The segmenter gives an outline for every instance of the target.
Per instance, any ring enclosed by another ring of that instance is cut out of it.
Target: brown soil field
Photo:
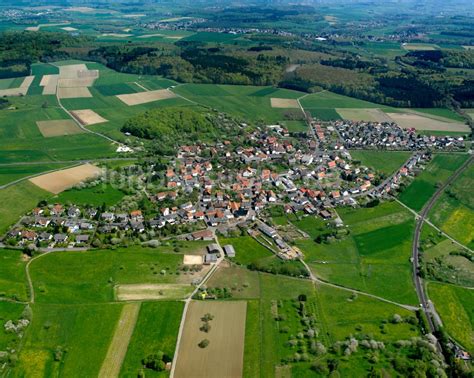
[[[271,98],[271,104],[272,108],[299,108],[299,106],[297,100],[293,99],[273,98]]]
[[[182,299],[187,297],[193,291],[193,287],[189,284],[130,284],[126,285],[118,285],[115,289],[115,294],[118,301],[137,301],[148,300],[171,299]]]
[[[78,76],[77,72],[80,71],[86,71],[88,67],[84,64],[75,64],[73,65],[69,65],[61,66],[59,67],[60,73],[60,75],[59,73],[61,79],[68,79],[66,78],[74,79],[78,78]]]
[[[201,265],[203,264],[203,260],[202,256],[198,255],[184,255],[183,261],[183,265]]]
[[[92,86],[96,78],[92,77],[86,77],[84,78],[80,78],[70,79],[72,78],[64,79],[60,78],[58,83],[58,87],[63,88],[73,88],[84,87],[88,87]]]
[[[176,363],[175,377],[180,378],[194,377],[219,378],[233,378],[242,377],[243,369],[243,358],[245,339],[245,328],[247,303],[243,301],[228,301],[224,302],[210,301],[194,301],[190,303],[185,322],[182,338],[179,344],[179,354]],[[210,321],[211,329],[207,334],[199,329],[203,323],[201,319],[207,312],[215,317]],[[211,343],[205,348],[201,348],[197,345],[204,339],[208,339]]]
[[[140,310],[140,303],[130,303],[124,305],[122,311],[106,356],[103,362],[99,375],[100,378],[107,378],[118,377],[124,359],[137,321]]]
[[[361,108],[357,109],[357,108],[351,109],[353,108],[337,108],[336,111],[343,119],[357,121],[385,122],[394,122],[389,116],[379,109],[367,109]]]
[[[414,128],[417,130],[447,131],[456,132],[469,132],[470,130],[468,126],[461,123],[455,122],[444,122],[430,118],[421,116],[416,114],[406,113],[387,113],[387,115],[397,123],[401,127],[406,129],[409,128]]]
[[[9,96],[17,96],[26,95],[28,91],[30,86],[34,80],[35,76],[27,76],[23,81],[20,87],[0,90],[0,97]]]
[[[44,75],[41,81],[40,86],[43,86],[43,95],[55,95],[57,90],[59,75]]]
[[[98,176],[103,173],[102,169],[90,164],[85,164],[77,167],[69,168],[31,178],[29,181],[41,188],[54,194],[58,194],[65,190],[70,188],[79,183],[90,178]]]
[[[82,125],[87,126],[96,124],[101,123],[108,122],[108,120],[102,117],[98,114],[92,110],[88,109],[83,109],[85,110],[79,110],[71,111],[71,113]]]
[[[122,38],[126,38],[132,36],[132,34],[127,34],[111,33],[106,33],[101,35],[101,36],[106,37],[111,37]]]
[[[57,91],[59,98],[63,99],[74,98],[89,98],[93,97],[88,88],[86,87],[77,87],[75,88],[58,88],[58,91]]]
[[[80,128],[73,120],[50,120],[48,121],[37,121],[37,126],[41,133],[45,137],[55,137],[60,136],[78,134],[86,132]]]
[[[118,98],[127,105],[132,106],[161,100],[173,98],[178,97],[174,93],[166,89],[162,90],[149,91],[145,92],[135,93],[131,94],[117,95]]]

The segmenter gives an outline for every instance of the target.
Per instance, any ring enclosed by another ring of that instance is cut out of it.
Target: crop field
[[[15,250],[0,249],[0,298],[9,298],[24,301],[28,299],[27,283],[25,269],[26,263],[22,256],[22,252]]]
[[[472,353],[474,352],[474,291],[469,289],[450,285],[431,282],[428,286],[429,295],[435,305],[437,311],[440,315],[447,332],[457,341],[465,347]]]
[[[439,46],[435,45],[436,44],[414,43],[402,43],[402,48],[409,51],[430,51],[439,49]]]
[[[69,135],[80,134],[86,132],[80,128],[74,121],[70,119],[64,120],[39,121],[38,120],[37,125],[41,133],[45,138]]]
[[[348,120],[359,121],[382,122],[392,122],[392,119],[385,113],[379,109],[372,109],[354,108],[356,109],[348,108],[337,108],[336,111],[343,119]]]
[[[15,376],[43,377],[48,376],[75,376],[80,371],[83,376],[97,376],[113,336],[115,328],[121,313],[122,305],[117,304],[103,305],[81,305],[71,306],[43,304],[33,304],[34,320],[29,327],[23,347],[19,356],[19,361],[14,370]],[[59,361],[55,361],[54,355],[58,350]]]
[[[349,152],[353,158],[353,159],[358,160],[364,165],[382,173],[388,176],[395,172],[397,170],[401,168],[403,164],[407,161],[410,156],[410,152],[400,151],[389,151],[359,150],[354,150]]]
[[[124,193],[120,190],[115,188],[110,185],[100,185],[92,188],[76,189],[71,189],[64,191],[53,198],[56,203],[70,203],[78,205],[87,205],[100,206],[104,203],[108,206],[112,206],[119,202],[124,197]]]
[[[103,362],[98,376],[101,378],[116,377],[119,375],[121,367],[127,351],[128,345],[131,339],[138,317],[140,309],[140,303],[127,303],[122,307],[122,311],[111,342],[108,349],[106,356]]]
[[[136,376],[142,368],[142,359],[161,351],[171,358],[173,357],[180,323],[184,305],[182,302],[161,302],[154,302],[142,303],[137,321],[121,370],[120,377],[129,377]],[[150,370],[146,370],[146,376],[167,376],[166,372],[156,373]]]
[[[297,101],[293,99],[275,98],[272,97],[270,100],[271,100],[271,104],[272,108],[294,108],[298,110],[299,106]]]
[[[0,97],[15,96],[23,96],[27,94],[29,90],[29,88],[33,82],[35,78],[34,76],[26,76],[20,83],[18,80],[14,80],[8,84],[9,88],[7,89],[0,89]],[[19,86],[15,86],[18,85],[19,83]]]
[[[245,335],[246,313],[246,301],[230,302],[223,302],[195,301],[190,304],[184,327],[183,335],[180,345],[175,374],[176,377],[188,377],[196,372],[205,377],[242,377]],[[201,318],[208,313],[212,315],[211,328],[207,333],[200,330],[202,323]],[[197,345],[204,339],[209,339],[209,345],[205,348],[201,348]]]
[[[467,155],[452,155],[438,154],[431,161],[423,172],[417,176],[405,190],[400,194],[399,199],[405,204],[411,208],[418,211],[421,210],[436,191],[436,186],[449,178],[463,162],[467,159]]]
[[[71,112],[71,113],[82,125],[86,126],[107,122],[107,120],[96,113],[92,110],[88,109],[83,109],[85,110],[76,110]]]
[[[446,122],[412,113],[387,113],[388,116],[395,121],[398,125],[404,129],[413,128],[417,130],[428,130],[450,132],[464,132],[468,133],[470,130],[469,126],[458,122]]]
[[[42,189],[55,194],[58,194],[88,179],[99,176],[103,171],[99,168],[91,164],[84,164],[79,166],[44,174],[30,179],[28,180]]]
[[[130,106],[139,105],[157,101],[171,99],[177,97],[174,93],[168,90],[162,89],[153,91],[143,92],[129,94],[117,95],[117,99],[118,98],[127,105]]]
[[[39,174],[52,170],[59,169],[65,166],[65,164],[40,164],[36,165],[16,165],[0,166],[0,186],[4,185],[23,178],[33,175]]]
[[[183,299],[189,296],[193,292],[193,287],[188,284],[129,284],[125,285],[118,285],[115,290],[117,300],[122,301],[132,301],[155,300],[166,299],[164,300]]]
[[[0,189],[0,197],[3,199],[0,202],[0,234],[5,233],[11,225],[18,221],[21,216],[35,207],[40,200],[49,198],[51,194],[34,185],[28,181],[25,181],[11,186],[5,189]]]
[[[449,120],[463,122],[465,121],[463,117],[462,117],[457,113],[449,109],[445,108],[416,108],[414,109],[410,109],[411,112],[415,111],[419,113],[423,113],[426,114],[431,117],[436,117],[440,119],[441,120]]]
[[[84,252],[60,252],[43,257],[32,263],[30,267],[31,274],[36,290],[38,303],[90,303],[114,301],[114,289],[115,285],[138,284],[159,284],[190,283],[198,274],[183,276],[177,274],[182,263],[183,256],[181,253],[171,252],[173,248],[164,246],[154,249],[136,247],[123,248],[112,251],[108,250]],[[182,249],[199,250],[202,245],[190,242]]]
[[[260,120],[270,123],[276,123],[285,120],[284,114],[287,110],[279,108],[273,108],[271,105],[271,98],[283,98],[295,100],[305,94],[300,92],[270,87],[240,86],[236,85],[188,84],[172,88],[175,93],[200,104],[205,105],[244,119],[253,121]]]
[[[356,210],[343,208],[338,211],[345,224],[349,226],[350,234],[329,242],[319,244],[311,240],[297,240],[296,245],[304,252],[305,260],[315,274],[326,280],[351,288],[359,289],[382,297],[403,303],[412,304],[416,303],[416,297],[411,278],[411,267],[409,259],[411,254],[411,242],[414,226],[414,222],[410,213],[394,202],[388,202],[373,208]],[[390,238],[385,237],[390,234]]]

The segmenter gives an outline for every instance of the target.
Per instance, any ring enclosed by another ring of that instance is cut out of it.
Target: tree
[[[147,368],[156,371],[163,371],[165,368],[165,363],[163,359],[164,355],[164,353],[160,351],[159,350],[157,354],[152,354],[148,356],[142,360],[142,364]]]
[[[210,343],[211,342],[207,339],[203,339],[198,345],[199,347],[203,349],[207,347]]]

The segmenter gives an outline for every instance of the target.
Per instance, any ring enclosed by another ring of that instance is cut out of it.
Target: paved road
[[[450,176],[448,180],[438,189],[421,211],[417,220],[413,242],[412,249],[413,278],[420,304],[428,320],[428,324],[431,332],[436,331],[436,326],[433,319],[438,319],[439,317],[434,308],[425,291],[422,279],[418,274],[419,266],[419,245],[422,227],[425,219],[436,202],[445,190],[474,160],[474,156],[471,156],[454,174]]]

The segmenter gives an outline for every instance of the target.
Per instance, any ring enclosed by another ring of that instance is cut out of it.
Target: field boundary
[[[98,376],[100,378],[107,378],[118,377],[132,336],[137,322],[139,313],[140,311],[141,303],[137,302],[138,303],[128,303],[124,305],[112,339]]]

